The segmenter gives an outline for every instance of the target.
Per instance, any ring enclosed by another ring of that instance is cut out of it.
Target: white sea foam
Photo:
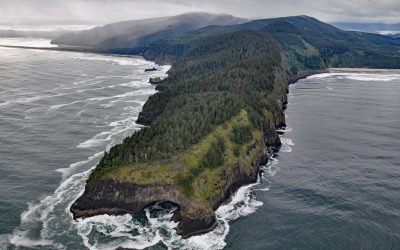
[[[135,91],[124,93],[126,94],[121,94],[113,96],[103,97],[95,97],[87,99],[87,101],[92,101],[90,102],[97,101],[112,100],[120,98],[124,98],[137,96],[146,95],[150,95],[155,93],[155,90],[153,89],[141,89]]]
[[[324,78],[331,77],[339,74],[337,73],[320,73],[322,74],[317,74],[308,76],[307,79],[315,79]]]
[[[50,106],[48,110],[49,111],[55,111],[63,107],[76,104],[84,101],[81,100],[77,100],[79,101],[74,101],[69,103],[54,105]]]
[[[53,194],[41,199],[39,203],[35,204],[30,203],[28,209],[21,214],[21,223],[19,227],[15,229],[9,239],[10,243],[16,246],[34,247],[49,246],[53,246],[59,249],[65,248],[61,243],[56,243],[50,239],[53,233],[49,229],[49,224],[56,215],[48,216],[54,212],[55,207],[63,204],[67,201],[74,200],[84,187],[84,181],[88,176],[92,168],[81,173],[75,174],[63,181]],[[35,228],[41,224],[40,239],[32,239],[29,234],[31,228]]]
[[[254,213],[263,203],[256,198],[254,191],[268,191],[269,187],[261,187],[261,179],[256,183],[240,188],[229,203],[220,207],[215,213],[219,224],[217,228],[211,232],[200,236],[195,236],[185,240],[178,236],[175,231],[176,223],[170,221],[172,214],[172,209],[156,213],[150,212],[155,208],[147,208],[144,212],[148,223],[144,224],[130,215],[116,216],[102,215],[76,221],[72,221],[69,208],[76,198],[80,196],[84,189],[84,184],[91,170],[79,170],[84,166],[96,162],[103,152],[99,152],[85,160],[74,163],[66,168],[61,168],[56,171],[63,173],[63,180],[53,194],[45,197],[35,204],[30,204],[28,209],[21,216],[21,226],[17,228],[9,238],[10,242],[16,246],[37,247],[51,246],[60,249],[67,247],[53,240],[55,232],[53,223],[56,217],[65,217],[64,221],[71,223],[87,248],[92,249],[102,249],[129,248],[141,249],[153,246],[161,242],[170,249],[222,249],[226,244],[225,240],[230,228],[229,223],[241,217]],[[107,144],[107,148],[116,143],[114,139],[116,135],[130,129],[136,129],[140,128],[135,124],[136,116],[139,111],[138,107],[126,106],[120,120],[114,121],[107,125],[112,128],[102,132],[82,143],[78,147],[89,148]],[[277,170],[276,160],[271,159],[267,166],[263,168],[262,179],[274,176]],[[34,241],[29,234],[29,227],[41,224],[40,239]],[[122,95],[114,96],[112,100],[115,101],[132,96],[132,92]],[[102,241],[92,238],[95,233],[103,234]],[[56,210],[63,208],[64,213],[60,215]],[[293,142],[287,141],[286,145],[294,145]],[[134,101],[143,105],[143,101]],[[137,234],[131,232],[137,229]],[[127,103],[132,101],[127,99]]]
[[[35,32],[42,31],[40,32],[49,31],[77,31],[89,29],[90,29],[96,26],[92,25],[18,25],[11,25],[1,24],[0,26],[0,30],[7,30],[24,31],[28,31],[30,32],[35,31]]]
[[[50,39],[32,38],[0,38],[0,45],[11,46],[25,46],[38,48],[57,47],[57,45],[51,44],[51,40]]]
[[[120,86],[127,87],[139,87],[143,85],[143,81],[131,81],[131,82],[119,84]]]
[[[352,80],[365,81],[391,81],[400,79],[400,75],[394,75],[376,74],[352,74],[345,76],[345,77]]]
[[[120,247],[140,249],[156,245],[161,242],[170,249],[223,249],[226,245],[225,239],[229,232],[231,222],[241,217],[250,215],[264,204],[258,200],[253,191],[264,192],[269,191],[269,186],[265,186],[264,182],[275,175],[279,169],[277,159],[271,158],[267,166],[262,167],[262,175],[256,183],[241,187],[232,198],[228,204],[219,207],[215,212],[218,223],[217,228],[210,232],[203,235],[190,237],[189,239],[182,239],[175,231],[176,223],[170,221],[173,214],[173,209],[165,210],[155,216],[151,215],[151,211],[154,207],[145,209],[147,223],[140,222],[130,215],[117,216],[101,215],[86,219],[79,220],[76,224],[79,234],[89,249],[114,249]],[[108,237],[108,242],[99,243],[98,241],[90,243],[90,235],[94,232],[99,232]],[[138,234],[132,234],[132,230],[137,230]],[[166,231],[167,235],[161,232],[162,230]]]
[[[295,145],[293,141],[291,140],[293,139],[287,138],[282,137],[281,140],[282,145],[281,146],[280,151],[283,152],[292,152],[292,147],[290,147]]]
[[[54,105],[50,106],[49,111],[55,111],[63,107],[76,104],[78,103],[87,102],[94,102],[108,100],[114,100],[107,104],[103,104],[100,106],[108,107],[112,106],[113,103],[120,101],[126,101],[123,99],[135,96],[146,95],[150,95],[155,93],[156,91],[153,89],[141,89],[143,90],[138,90],[131,92],[126,93],[113,96],[105,97],[97,97],[89,98],[85,100],[79,100],[68,103]],[[101,90],[109,88],[114,88],[118,86],[116,85],[110,85],[108,86],[107,86],[96,88],[81,89],[76,91],[77,92],[66,93],[58,95],[54,95],[54,96],[58,96],[79,93],[81,93],[89,91]],[[85,85],[83,86],[95,85],[99,83],[101,83],[101,81]],[[29,101],[33,101],[41,99],[40,97],[38,98],[34,98],[29,100]],[[75,87],[71,88],[64,88],[67,89],[72,89],[81,88],[79,87]],[[138,87],[136,86],[128,86],[131,87]],[[46,97],[48,96],[44,96],[42,98]]]
[[[77,112],[75,116],[80,116],[87,110],[84,109],[82,110],[78,112]]]
[[[21,214],[21,223],[5,241],[7,241],[13,245],[19,247],[48,247],[60,249],[67,248],[55,239],[56,236],[65,232],[64,230],[74,230],[74,227],[71,214],[69,209],[73,202],[83,193],[85,182],[93,168],[88,169],[88,165],[94,166],[101,156],[104,152],[98,152],[85,160],[73,163],[65,168],[60,168],[55,171],[63,173],[63,178],[60,184],[53,194],[44,197],[36,203],[28,203],[28,209]],[[108,123],[109,130],[100,133],[91,139],[77,146],[88,148],[98,146],[108,149],[113,145],[121,140],[120,136],[114,136],[120,133],[130,130],[135,130],[141,127],[135,123],[137,115],[140,110],[140,107],[130,107],[129,103],[133,101],[127,98],[126,103],[129,105],[125,107],[120,120],[115,121]],[[144,240],[134,241],[129,242],[118,239],[113,243],[121,242],[115,246],[140,248],[153,245],[162,239],[158,236],[148,243]],[[109,99],[121,99],[137,95],[149,95],[155,91],[143,90],[115,96]],[[94,247],[97,249],[109,249],[114,245],[100,244]],[[49,110],[56,110],[66,105],[71,105],[77,102],[72,103],[62,104],[52,106]],[[163,224],[166,221],[169,226],[173,226],[169,221],[164,218],[160,218]],[[85,245],[90,246],[90,242],[82,236]],[[36,230],[40,230],[40,237],[33,235]],[[145,104],[143,100],[137,100],[136,103]],[[38,99],[30,99],[28,100],[17,100],[20,101],[32,101]],[[119,238],[118,233],[114,232],[113,236]],[[160,75],[165,74],[165,72],[156,72]],[[65,95],[65,93],[56,95],[56,96]],[[41,96],[36,98],[49,97],[47,96]],[[158,224],[153,226],[158,229]],[[109,220],[104,224],[111,223]],[[103,117],[106,120],[108,116]]]
[[[61,168],[54,170],[63,174],[63,179],[70,176],[75,169],[79,167],[89,163],[97,158],[99,158],[105,153],[103,152],[99,152],[87,158],[87,160],[85,160],[73,163],[68,166],[70,167],[65,168]]]
[[[252,189],[260,184],[259,182],[247,186],[241,187],[232,198],[229,204],[221,206],[215,213],[218,223],[218,227],[213,231],[203,235],[198,236],[194,236],[188,239],[182,239],[175,231],[177,224],[171,220],[173,213],[173,209],[163,211],[153,216],[150,212],[154,207],[145,209],[147,223],[143,224],[136,219],[129,215],[116,216],[104,215],[95,216],[90,218],[79,220],[75,223],[79,235],[81,236],[86,247],[90,249],[115,249],[119,247],[142,249],[153,246],[161,242],[170,249],[222,249],[226,244],[225,239],[229,231],[229,222],[250,214],[254,213],[263,203],[254,198]],[[106,242],[101,243],[97,241],[94,243],[90,243],[90,236],[94,231],[99,232],[111,239]],[[137,230],[138,234],[132,234],[132,230]],[[162,230],[166,231],[167,235],[161,232]],[[266,191],[269,189],[264,189],[261,191]]]
[[[9,100],[2,103],[0,103],[0,107],[7,106],[11,104],[22,103],[29,103],[34,102],[45,99],[57,97],[65,96],[73,94],[76,94],[76,92],[65,92],[67,93],[63,93],[44,95],[32,96],[28,97],[24,97],[13,100]],[[54,107],[57,109],[56,105],[55,105],[51,107],[55,108]],[[34,93],[32,94],[36,94],[38,93]],[[63,105],[62,103],[61,105]]]
[[[36,247],[45,247],[52,246],[56,248],[57,249],[64,249],[63,245],[61,244],[54,243],[53,241],[49,240],[41,240],[43,239],[35,240],[31,239],[30,237],[24,234],[24,232],[19,233],[21,234],[16,234],[14,235],[9,239],[10,243],[16,246],[21,247],[31,248]]]
[[[147,222],[145,225],[128,214],[120,216],[102,215],[80,220],[74,223],[78,231],[78,234],[81,236],[86,247],[90,249],[115,249],[119,247],[127,248],[142,249],[153,246],[161,241],[168,246],[170,244],[169,239],[165,239],[162,235],[161,230],[173,231],[177,224],[177,223],[170,221],[175,208],[165,209],[157,208],[157,204],[153,207],[145,209],[145,214]],[[99,232],[107,236],[109,240],[102,242],[96,241],[95,243],[91,243],[89,237],[93,231]],[[160,211],[155,215],[149,211],[155,209]],[[136,234],[131,233],[136,230]]]
[[[108,56],[86,55],[84,56],[80,55],[73,58],[78,60],[99,61],[104,61],[112,63],[112,64],[116,64],[124,66],[148,66],[146,67],[153,66],[157,66],[153,63],[148,61],[143,60],[142,58],[136,57],[128,57]]]
[[[282,133],[292,132],[294,130],[292,128],[286,127],[285,128],[277,129],[277,132]]]
[[[324,73],[320,74],[312,75],[306,78],[309,79],[317,79],[333,77],[355,80],[362,81],[387,81],[398,80],[400,79],[400,75],[398,74],[387,74],[367,73]]]
[[[147,224],[139,223],[135,218],[130,215],[117,216],[101,215],[86,219],[80,220],[75,224],[87,248],[92,249],[114,249],[120,247],[140,249],[156,245],[161,242],[170,249],[223,249],[226,245],[225,239],[229,232],[231,222],[241,217],[250,215],[264,204],[256,198],[254,191],[261,192],[269,191],[269,184],[265,186],[264,182],[269,183],[269,179],[277,174],[279,169],[276,158],[271,157],[267,165],[261,168],[261,176],[256,183],[241,187],[232,198],[228,204],[219,207],[215,212],[218,223],[217,228],[210,232],[203,235],[190,237],[189,239],[182,239],[175,231],[176,223],[170,221],[173,210],[167,210],[157,216],[151,216],[150,210],[153,208],[146,208],[146,214]],[[112,239],[104,243],[90,242],[90,235],[94,232],[99,232]],[[282,137],[283,145],[290,146],[295,145],[291,139]],[[133,235],[131,230],[137,230],[138,234]],[[167,235],[161,233],[161,230],[168,231]],[[286,131],[292,131],[289,127]]]
[[[217,228],[211,232],[203,235],[197,236],[192,237],[186,240],[186,249],[223,249],[226,245],[225,239],[229,232],[230,228],[229,222],[236,220],[240,217],[246,216],[251,214],[255,212],[263,203],[255,198],[253,194],[253,188],[260,184],[258,183],[260,182],[246,186],[241,187],[232,198],[231,202],[218,208],[215,212],[216,217],[219,223]]]
[[[137,120],[137,116],[131,116],[129,117],[118,121],[114,121],[109,124],[109,126],[114,127],[110,130],[104,131],[95,135],[95,136],[88,140],[81,143],[76,147],[80,148],[89,148],[96,147],[102,145],[106,142],[110,142],[113,143],[113,136],[124,132],[128,130],[137,130],[141,127],[134,122]]]

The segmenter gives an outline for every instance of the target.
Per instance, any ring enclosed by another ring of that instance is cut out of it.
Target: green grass
[[[91,179],[88,184],[92,181],[100,179],[112,179],[139,184],[164,183],[177,185],[189,197],[194,198],[203,202],[207,202],[212,197],[221,192],[226,183],[224,178],[220,178],[223,171],[229,171],[238,164],[250,166],[257,157],[261,154],[263,149],[262,136],[262,132],[256,129],[253,129],[249,120],[248,114],[245,110],[241,110],[239,114],[222,124],[214,128],[211,133],[206,136],[198,143],[169,160],[121,166],[109,169],[105,169],[97,173],[96,177]],[[215,144],[218,140],[223,143],[223,161],[218,161],[217,164],[206,165],[204,159],[214,150]],[[231,140],[233,128],[238,126],[249,128],[251,135],[246,142],[237,143]],[[267,112],[266,115],[271,116]]]

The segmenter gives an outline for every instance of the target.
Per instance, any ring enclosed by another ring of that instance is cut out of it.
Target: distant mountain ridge
[[[267,34],[279,42],[288,60],[290,70],[294,73],[300,70],[311,69],[316,69],[330,67],[363,67],[386,68],[398,68],[400,64],[398,55],[393,51],[397,51],[400,44],[400,39],[377,34],[354,31],[346,31],[308,16],[291,16],[285,17],[255,20],[236,25],[224,26],[213,25],[163,39],[154,40],[145,44],[145,46],[135,46],[128,48],[116,48],[112,47],[104,48],[108,52],[126,54],[138,54],[155,61],[171,63],[191,48],[194,41],[208,37],[229,32],[253,31]]]
[[[338,22],[336,23],[332,23],[334,26],[344,30],[361,31],[366,32],[370,32],[382,34],[387,33],[385,34],[396,33],[400,33],[400,23],[389,24],[381,23],[356,23],[342,22]]]
[[[9,29],[5,30],[0,30],[0,37],[9,38],[38,38],[53,39],[58,37],[66,33],[66,31],[24,31]]]
[[[123,48],[139,46],[158,39],[171,37],[182,33],[212,25],[230,25],[244,23],[247,19],[238,18],[230,15],[217,15],[198,12],[174,16],[154,18],[139,20],[126,21],[99,26],[92,29],[79,32],[73,32],[62,35],[52,41],[53,44],[74,46],[100,48]]]

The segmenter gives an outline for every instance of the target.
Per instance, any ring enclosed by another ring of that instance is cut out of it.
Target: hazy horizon
[[[187,1],[173,0],[160,1],[156,0],[139,1],[134,0],[35,0],[0,0],[0,24],[20,25],[81,24],[100,25],[119,21],[140,19],[165,16],[171,16],[189,12],[205,12],[217,14],[227,14],[243,18],[254,19],[299,15],[308,15],[325,22],[333,22],[400,23],[400,2],[393,0],[382,0],[379,5],[367,0],[356,0],[351,2],[344,0],[325,0],[316,2],[308,0],[289,0],[277,2],[270,0],[251,0],[244,2],[238,1],[218,0],[214,1],[208,0],[197,3]]]

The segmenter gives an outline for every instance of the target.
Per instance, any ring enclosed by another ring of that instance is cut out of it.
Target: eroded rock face
[[[190,236],[208,232],[217,226],[217,222],[214,215],[214,210],[227,200],[241,186],[255,182],[257,179],[257,174],[260,166],[266,163],[268,158],[266,153],[265,156],[261,156],[252,166],[237,165],[233,167],[232,171],[223,171],[221,178],[225,179],[227,184],[219,195],[211,198],[208,204],[203,204],[189,198],[182,193],[178,187],[168,184],[156,183],[145,185],[141,185],[113,180],[100,180],[87,186],[83,195],[77,199],[71,207],[71,211],[74,215],[74,218],[87,217],[103,214],[111,214],[116,215],[128,213],[134,214],[142,211],[147,207],[159,202],[170,202],[175,204],[179,207],[173,219],[180,221],[176,232],[185,238]]]
[[[201,233],[206,229],[214,228],[216,225],[216,220],[212,209],[199,203],[195,200],[188,199],[178,188],[172,185],[157,183],[146,185],[140,185],[132,183],[121,182],[114,180],[100,180],[87,186],[83,195],[76,200],[71,207],[71,211],[74,215],[74,218],[87,217],[102,214],[111,214],[115,215],[127,213],[137,213],[142,211],[147,207],[159,202],[170,202],[179,206],[178,215],[174,217],[179,218],[180,222],[179,226],[177,230],[182,236],[187,237],[193,234]]]
[[[268,159],[268,152],[266,145],[262,154],[260,154],[250,166],[237,164],[223,170],[220,177],[225,180],[225,184],[222,190],[218,195],[211,197],[208,203],[201,203],[194,199],[188,197],[176,186],[171,184],[155,183],[145,185],[125,182],[121,182],[116,180],[98,180],[86,186],[85,192],[73,204],[71,208],[74,218],[87,217],[103,214],[111,214],[116,215],[128,213],[134,214],[142,211],[147,207],[159,202],[168,202],[176,204],[179,208],[176,212],[174,219],[180,222],[176,231],[184,238],[210,231],[216,227],[217,223],[214,212],[218,207],[229,199],[241,186],[253,183],[257,180],[258,176],[259,167],[267,163]],[[280,146],[280,141],[275,129],[275,124],[266,123],[264,127],[264,140],[267,146]]]
[[[272,122],[273,121],[269,121],[265,122],[263,127],[264,141],[267,147],[279,147],[281,144],[281,142],[278,134],[276,130],[276,128],[282,127],[282,126],[284,123],[284,116],[283,114],[283,118],[276,118],[276,119],[275,124]],[[281,126],[276,126],[274,125],[277,124]]]

